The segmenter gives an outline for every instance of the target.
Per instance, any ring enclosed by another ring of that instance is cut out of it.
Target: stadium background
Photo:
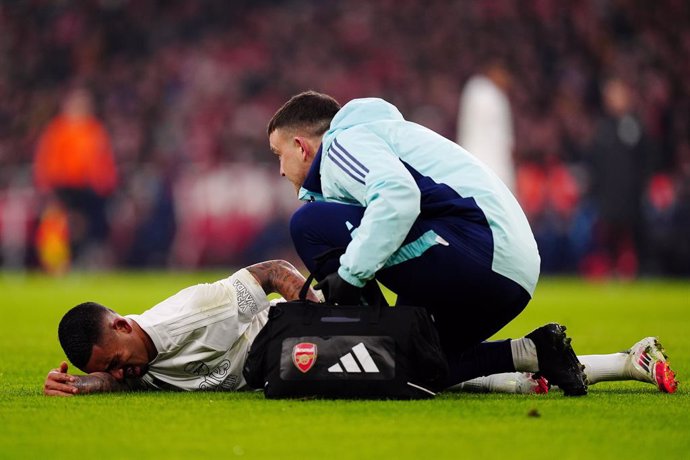
[[[108,202],[109,235],[105,245],[72,262],[75,268],[237,266],[279,256],[297,263],[287,233],[287,218],[298,204],[268,149],[265,126],[272,113],[291,95],[309,88],[332,94],[343,103],[355,97],[380,96],[397,105],[406,117],[455,139],[459,96],[464,83],[489,55],[506,60],[514,80],[510,94],[516,131],[517,193],[536,233],[546,273],[581,273],[588,276],[615,276],[615,266],[597,257],[597,210],[590,198],[591,139],[602,110],[601,83],[610,75],[622,76],[633,88],[636,112],[648,142],[640,207],[641,242],[638,266],[631,274],[687,276],[690,272],[690,78],[690,4],[683,0],[615,0],[453,1],[425,2],[405,0],[293,1],[143,1],[105,0],[65,1],[0,1],[0,264],[11,271],[38,267],[37,230],[48,199],[35,188],[32,169],[38,140],[70,88],[83,87],[93,94],[97,115],[110,134],[119,180]]]

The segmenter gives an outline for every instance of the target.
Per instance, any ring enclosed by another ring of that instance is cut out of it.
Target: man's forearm
[[[288,262],[281,260],[272,260],[253,265],[246,268],[259,282],[266,293],[274,292],[278,293],[287,300],[294,300],[298,298],[300,291],[304,284],[305,280],[304,276],[293,266]]]
[[[70,383],[78,389],[78,394],[100,393],[122,391],[131,389],[129,385],[119,382],[108,373],[99,372],[85,375],[74,375],[74,381]]]

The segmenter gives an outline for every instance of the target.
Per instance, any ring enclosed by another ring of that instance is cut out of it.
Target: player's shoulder
[[[145,313],[169,314],[184,313],[194,310],[205,308],[207,305],[216,303],[227,295],[227,285],[228,278],[210,283],[201,283],[183,288],[174,294],[161,301]]]

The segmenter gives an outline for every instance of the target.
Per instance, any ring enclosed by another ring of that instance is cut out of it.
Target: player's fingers
[[[322,292],[313,289],[309,289],[307,296],[308,299],[314,302],[323,302],[326,300],[324,300]]]
[[[68,369],[68,365],[67,364],[65,361],[62,361],[59,367],[50,370],[49,373],[66,373]]]
[[[72,382],[74,381],[74,377],[72,375],[63,373],[58,371],[59,370],[54,370],[50,372],[49,373],[47,377],[47,381],[63,382]]]
[[[67,393],[73,394],[77,392],[77,387],[68,383],[72,381],[71,376],[66,376],[71,378],[69,379],[54,379],[50,378],[46,379],[45,384],[43,388],[44,392],[50,390],[61,391]],[[54,377],[59,375],[53,374],[53,378]],[[64,374],[58,374],[61,375],[66,375]]]
[[[70,392],[65,392],[57,390],[49,389],[45,389],[44,391],[44,395],[49,396],[57,396],[66,397],[73,396],[74,394]]]
[[[47,382],[43,388],[43,393],[49,395],[53,395],[57,393],[74,394],[74,387],[70,387],[69,385],[65,385],[61,383],[51,382]]]
[[[70,375],[68,374],[63,373],[58,369],[53,369],[48,373],[47,378],[47,379],[60,381],[64,381]]]

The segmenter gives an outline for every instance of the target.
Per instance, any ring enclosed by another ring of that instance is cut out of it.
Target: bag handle
[[[310,273],[302,287],[299,294],[299,300],[304,301],[306,301],[306,298],[308,290],[314,278],[313,274]]]
[[[300,291],[299,295],[299,299],[303,301],[306,300],[306,296],[309,288],[311,284],[314,279],[314,273],[319,272],[324,265],[332,258],[338,257],[344,253],[346,248],[344,247],[336,247],[327,250],[320,254],[314,257],[315,266],[314,271],[310,273]]]
[[[380,307],[387,307],[388,304],[375,278],[373,278],[363,287],[362,295],[370,305]],[[327,250],[314,258],[315,266],[314,272],[318,272],[330,259],[342,255],[345,251],[346,247],[336,247]],[[308,276],[299,293],[299,299],[306,302],[307,293],[310,286],[314,279],[314,274],[312,271]],[[380,310],[376,315],[371,315],[371,323],[377,322],[380,315]]]

